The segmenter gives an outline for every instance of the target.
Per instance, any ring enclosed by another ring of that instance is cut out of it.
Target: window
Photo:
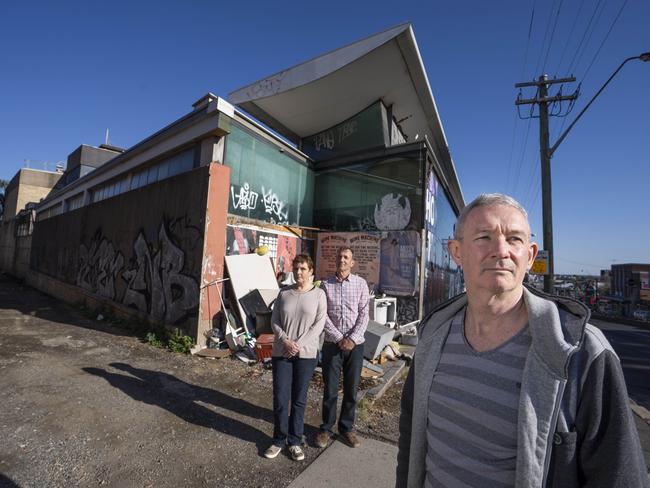
[[[422,210],[421,156],[417,154],[412,157],[390,157],[330,170],[319,172],[316,177],[316,198],[314,204],[314,218],[316,226],[337,231],[421,230]]]
[[[285,153],[277,146],[233,123],[226,141],[225,164],[231,168],[231,183],[229,203],[229,213],[272,223],[296,225],[311,225],[314,183],[314,172],[304,164]]]

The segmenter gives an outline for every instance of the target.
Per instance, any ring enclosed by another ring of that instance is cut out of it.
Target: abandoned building
[[[261,245],[267,246],[277,274],[290,271],[292,258],[299,252],[309,252],[317,259],[317,278],[333,272],[335,250],[342,244],[353,247],[358,265],[355,271],[365,277],[377,296],[395,297],[395,322],[415,322],[434,306],[462,290],[461,274],[447,253],[446,241],[452,236],[456,217],[465,202],[412,28],[403,24],[277,73],[229,94],[228,100],[209,94],[197,101],[189,113],[128,149],[82,146],[70,155],[65,175],[44,200],[34,206],[35,217],[23,239],[23,262],[26,245],[30,264],[19,269],[13,264],[17,255],[5,256],[2,265],[42,291],[73,303],[83,302],[90,308],[107,307],[117,314],[183,327],[202,346],[222,311],[226,255],[248,254]],[[1,232],[17,239],[16,228],[5,222]]]

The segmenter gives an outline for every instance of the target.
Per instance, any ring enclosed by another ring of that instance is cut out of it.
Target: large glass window
[[[426,314],[437,305],[456,295],[462,291],[462,274],[448,252],[447,243],[453,236],[457,216],[448,198],[431,168],[427,177],[425,221],[427,240],[425,259],[425,271],[424,310]]]
[[[417,230],[422,228],[422,185],[420,156],[412,157],[391,157],[360,164],[319,172],[316,178],[316,186],[314,208],[315,225],[321,228],[339,231],[374,230]]]
[[[312,225],[314,181],[313,170],[288,155],[275,145],[233,123],[231,127],[231,132],[226,138],[225,164],[231,168],[231,185],[229,199],[229,213],[278,224],[301,225]]]
[[[302,150],[314,160],[319,161],[330,159],[337,156],[355,151],[379,146],[388,145],[388,134],[386,122],[386,110],[382,103],[378,101],[352,117],[324,131],[302,139]]]

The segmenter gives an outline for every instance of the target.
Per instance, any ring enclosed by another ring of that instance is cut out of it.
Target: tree
[[[9,183],[7,180],[1,179],[0,180],[0,218],[1,220],[4,214],[5,204],[5,190]]]

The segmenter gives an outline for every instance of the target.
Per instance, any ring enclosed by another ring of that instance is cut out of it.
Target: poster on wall
[[[292,268],[292,264],[293,260],[299,251],[299,238],[294,235],[268,229],[264,229],[252,226],[239,226],[227,225],[226,240],[226,255],[235,255],[248,254],[254,251],[258,246],[266,246],[268,249],[268,254],[273,260],[276,273],[289,272]]]
[[[316,264],[316,279],[328,278],[336,273],[336,257],[338,249],[344,246],[350,247],[353,251],[356,264],[352,272],[361,276],[367,281],[370,288],[377,289],[379,282],[379,270],[381,233],[349,232],[351,233],[321,233],[318,237]]]
[[[416,293],[418,286],[418,269],[417,262],[419,261],[420,239],[419,233],[415,231],[385,232],[380,245],[380,272],[379,289],[386,294],[400,296],[411,296]]]

